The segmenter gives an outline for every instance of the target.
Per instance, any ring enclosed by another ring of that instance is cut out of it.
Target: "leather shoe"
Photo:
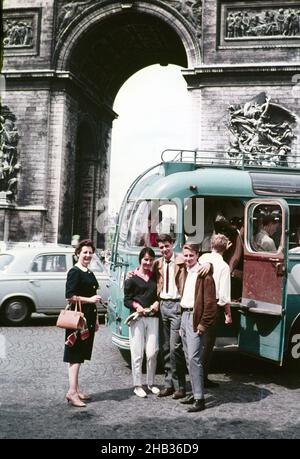
[[[193,403],[192,407],[191,407],[186,411],[189,412],[197,412],[201,411],[205,409],[205,403],[204,399],[195,399],[194,403]]]
[[[160,394],[159,392],[158,397],[163,397],[172,395],[174,393],[174,389],[171,387],[167,387],[160,391]]]
[[[71,394],[67,393],[66,396],[67,401],[73,406],[78,407],[86,407],[86,404],[80,400],[80,399],[77,393]]]
[[[186,394],[185,390],[181,389],[177,390],[176,390],[172,396],[172,398],[176,400],[177,399],[181,399],[185,397],[186,395]]]
[[[219,387],[219,383],[213,381],[208,379],[205,379],[204,382],[204,388],[214,388]]]
[[[86,401],[87,400],[91,400],[91,396],[80,392],[78,392],[78,396],[80,400]]]
[[[190,395],[185,398],[185,399],[180,401],[181,404],[193,404],[194,402],[194,398],[193,394],[190,394]]]

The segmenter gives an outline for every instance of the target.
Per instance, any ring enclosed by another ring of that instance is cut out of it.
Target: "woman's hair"
[[[92,241],[93,240],[88,239],[84,239],[84,240],[79,241],[75,249],[75,255],[79,255],[81,251],[84,246],[91,247],[94,254],[95,250],[95,247]]]
[[[153,258],[154,260],[155,256],[155,252],[149,247],[145,247],[140,251],[139,256],[139,263],[141,263],[141,261],[147,253],[151,258]]]

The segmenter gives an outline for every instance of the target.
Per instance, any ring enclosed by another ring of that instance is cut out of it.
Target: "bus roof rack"
[[[287,155],[281,156],[272,152],[251,152],[230,153],[223,150],[203,150],[167,149],[162,152],[161,157],[163,163],[169,162],[184,163],[191,163],[198,167],[205,167],[209,166],[214,167],[223,167],[243,169],[252,168],[274,170],[282,169],[286,170],[295,169],[300,169],[300,155],[293,154],[291,158]]]

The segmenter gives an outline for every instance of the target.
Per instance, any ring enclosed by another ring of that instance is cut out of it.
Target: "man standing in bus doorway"
[[[231,308],[231,282],[230,267],[223,259],[223,255],[226,251],[230,241],[224,234],[214,234],[211,239],[211,253],[206,253],[199,257],[199,262],[209,262],[213,264],[213,277],[216,289],[216,299],[218,306],[218,315],[222,313],[224,315],[225,325],[232,325]],[[212,388],[220,386],[217,382],[208,379],[208,375],[210,363],[217,334],[217,317],[215,322],[210,326],[204,336],[203,344],[204,346],[202,358],[202,362],[204,375],[204,388]]]
[[[172,399],[177,399],[184,398],[186,394],[186,380],[185,378],[186,366],[181,339],[179,333],[181,321],[181,312],[180,301],[185,279],[185,266],[183,257],[174,253],[173,248],[174,241],[169,234],[162,234],[158,236],[157,241],[162,257],[155,261],[153,265],[153,271],[157,279],[157,283],[158,295],[160,299],[160,307],[162,322],[162,332],[164,365],[165,375],[165,387],[160,392],[159,397],[163,397],[172,395]],[[199,268],[199,274],[204,276],[212,269],[209,263]]]

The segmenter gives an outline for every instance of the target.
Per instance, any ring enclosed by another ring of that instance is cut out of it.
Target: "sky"
[[[195,137],[192,131],[192,110],[191,97],[187,90],[187,85],[181,73],[181,68],[173,65],[165,67],[156,65],[145,68],[133,75],[121,88],[115,100],[113,109],[119,115],[113,124],[111,158],[109,213],[118,212],[124,196],[130,185],[138,175],[150,167],[161,162],[161,154],[164,149],[171,148],[191,149],[195,148]]]

